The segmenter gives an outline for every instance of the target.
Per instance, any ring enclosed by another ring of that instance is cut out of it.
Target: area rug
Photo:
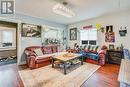
[[[79,67],[66,75],[63,74],[63,73],[56,69],[51,67],[51,65],[36,69],[33,70],[27,69],[19,71],[19,74],[22,80],[25,87],[80,87],[94,72],[101,66],[88,63],[85,63],[85,64]]]

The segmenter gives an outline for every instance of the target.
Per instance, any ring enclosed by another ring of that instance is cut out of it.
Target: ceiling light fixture
[[[63,2],[63,4],[57,3],[59,4],[56,4],[53,8],[53,12],[57,14],[62,15],[66,17],[71,17],[75,16],[75,13],[68,8],[66,7],[67,3],[68,2]]]

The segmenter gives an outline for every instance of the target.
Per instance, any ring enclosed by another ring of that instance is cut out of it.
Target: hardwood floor
[[[119,87],[119,84],[117,80],[119,69],[119,65],[106,64],[106,65],[100,68],[80,87]],[[22,82],[19,76],[18,71],[19,70],[27,68],[24,64],[24,66],[18,66],[15,64],[10,64],[12,65],[0,66],[0,87],[24,87]]]
[[[119,82],[117,81],[119,69],[120,66],[118,65],[106,64],[106,65],[100,68],[86,81],[81,87],[119,87]]]

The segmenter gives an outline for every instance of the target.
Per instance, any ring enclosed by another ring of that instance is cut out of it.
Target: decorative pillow
[[[88,51],[91,50],[91,45],[86,46],[88,47]]]
[[[90,47],[89,51],[93,51],[94,47],[95,46],[89,45]]]
[[[87,46],[85,44],[83,47],[83,50],[85,50]]]
[[[42,56],[43,54],[42,50],[40,48],[38,49],[34,49],[35,54],[38,56]]]
[[[93,52],[94,51],[96,51],[97,53],[97,51],[99,47],[100,46],[94,46]]]
[[[95,47],[96,46],[92,46],[91,49],[91,51],[94,51]]]
[[[54,53],[58,52],[57,51],[57,47],[52,47],[53,54]]]
[[[44,50],[44,54],[48,54],[52,53],[52,51],[51,47],[44,47],[43,50]]]

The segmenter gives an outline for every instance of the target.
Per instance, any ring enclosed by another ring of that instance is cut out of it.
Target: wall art
[[[21,33],[22,37],[37,37],[37,38],[41,37],[41,26],[31,24],[23,23],[22,24],[22,29]]]
[[[77,40],[77,28],[71,28],[70,31],[70,40]]]
[[[108,33],[113,32],[113,26],[111,24],[110,26],[106,26],[106,33],[107,33],[110,32]]]
[[[111,32],[107,32],[106,34],[105,32],[105,42],[115,42],[115,33],[113,32],[109,33]]]

